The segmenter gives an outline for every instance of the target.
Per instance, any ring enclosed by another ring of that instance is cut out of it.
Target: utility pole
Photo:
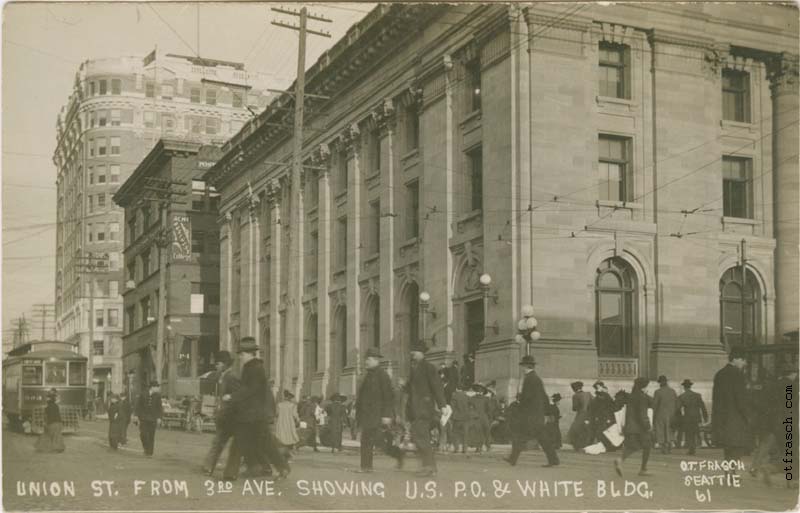
[[[53,318],[53,322],[55,322],[55,306],[51,304],[33,304],[34,312],[34,317],[37,321],[41,321],[41,340],[46,340],[46,329],[52,329],[52,326],[48,325],[48,318],[52,316]]]
[[[145,179],[145,185],[143,189],[148,195],[142,198],[143,201],[154,201],[158,203],[160,219],[160,229],[156,242],[159,248],[159,288],[157,320],[156,361],[156,381],[161,383],[164,364],[165,351],[167,302],[167,279],[168,251],[171,245],[171,241],[169,225],[170,209],[171,205],[182,205],[186,202],[178,198],[186,194],[186,190],[175,186],[187,186],[186,182],[150,177]],[[167,390],[167,397],[174,391]]]
[[[272,20],[273,25],[299,31],[297,74],[295,85],[294,99],[293,154],[292,164],[290,212],[288,228],[289,250],[288,303],[286,317],[287,332],[284,339],[296,350],[302,352],[303,329],[302,302],[303,284],[301,263],[303,227],[302,210],[301,182],[303,170],[302,156],[303,142],[305,86],[305,73],[306,41],[308,33],[330,38],[331,34],[306,28],[308,19],[329,23],[333,20],[308,13],[306,6],[298,11],[272,7],[273,12],[299,17],[299,26]],[[288,373],[280,368],[281,388],[286,388]]]
[[[93,373],[94,329],[95,323],[94,300],[95,296],[94,292],[95,286],[94,276],[98,275],[107,274],[109,269],[109,258],[107,254],[100,257],[95,257],[92,253],[88,253],[86,256],[78,257],[76,266],[79,272],[85,276],[89,276],[89,337],[87,359],[88,388],[93,389]]]
[[[24,313],[21,317],[16,319],[11,322],[14,324],[13,341],[13,346],[15,347],[25,343],[28,335],[29,330],[27,321],[25,318]]]

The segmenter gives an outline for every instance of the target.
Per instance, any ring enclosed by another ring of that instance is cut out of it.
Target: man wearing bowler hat
[[[160,392],[160,384],[156,380],[151,381],[148,393],[140,395],[137,402],[136,413],[139,423],[140,437],[145,455],[149,457],[153,455],[155,438],[156,427],[161,421],[163,411]]]
[[[729,363],[715,374],[713,383],[712,396],[712,432],[715,443],[723,447],[725,460],[739,459],[748,453],[752,446],[751,434],[749,424],[750,406],[747,399],[746,381],[744,371],[747,362],[744,352],[739,348],[733,348],[729,354]]]
[[[694,455],[699,432],[699,423],[708,421],[708,415],[706,407],[700,394],[691,390],[693,383],[690,379],[685,379],[682,383],[684,390],[678,399],[681,427],[685,437],[689,455]]]
[[[426,344],[420,340],[412,344],[411,351],[412,362],[409,380],[407,385],[408,399],[407,407],[408,411],[407,417],[411,424],[411,433],[421,461],[421,468],[416,475],[420,477],[435,477],[437,470],[433,450],[431,446],[430,433],[435,417],[435,405],[449,416],[450,406],[446,404],[443,387],[436,368],[429,362],[425,360]]]
[[[519,363],[525,373],[521,392],[518,397],[519,404],[520,428],[513,433],[511,454],[503,459],[513,466],[516,465],[519,456],[524,449],[528,440],[536,438],[539,442],[547,458],[547,462],[543,467],[552,467],[561,464],[553,445],[554,441],[548,434],[546,430],[546,423],[551,422],[548,412],[550,402],[541,379],[534,370],[535,360],[532,355],[525,355]]]
[[[660,386],[653,396],[653,420],[656,438],[661,450],[661,454],[667,454],[671,452],[672,438],[672,429],[676,414],[679,408],[677,394],[672,388],[668,386],[668,381],[666,375],[660,375],[657,380]]]
[[[280,474],[280,479],[289,474],[289,467],[274,447],[271,438],[262,436],[267,418],[268,393],[266,373],[262,362],[257,356],[259,348],[253,337],[243,337],[240,342],[238,352],[241,364],[241,385],[235,392],[223,395],[223,401],[229,401],[234,410],[235,428],[234,441],[245,460],[249,477],[270,472],[269,463],[275,465]],[[256,468],[262,466],[260,474]]]
[[[398,467],[402,466],[404,454],[400,448],[393,445],[393,439],[390,429],[394,416],[394,395],[390,378],[384,369],[379,366],[382,356],[377,348],[369,348],[366,353],[365,360],[366,374],[359,388],[355,406],[357,423],[361,427],[360,466],[360,472],[373,472],[373,449],[376,444],[382,447],[385,453],[397,460]]]

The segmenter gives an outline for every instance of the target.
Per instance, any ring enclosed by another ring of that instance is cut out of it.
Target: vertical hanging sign
[[[172,218],[172,261],[190,261],[192,256],[191,225],[189,216],[185,214],[174,214]]]

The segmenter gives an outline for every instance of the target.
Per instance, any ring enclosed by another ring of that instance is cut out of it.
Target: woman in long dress
[[[329,439],[330,445],[332,449],[332,453],[337,450],[341,452],[342,448],[342,436],[347,414],[346,410],[343,404],[345,397],[337,393],[331,398],[331,402],[326,408],[328,423]]]
[[[35,446],[37,452],[59,453],[64,452],[65,446],[62,435],[62,421],[58,404],[58,391],[53,387],[48,393],[48,401],[44,411],[45,417],[45,425],[44,432],[38,439]]]
[[[577,381],[571,384],[574,394],[572,398],[573,410],[576,414],[567,435],[568,441],[576,451],[590,444],[593,435],[589,412],[589,408],[592,398],[591,394],[582,390],[583,386],[583,382]]]
[[[117,394],[113,394],[112,393],[108,410],[109,428],[108,436],[109,438],[109,444],[112,449],[116,450],[123,441],[126,428],[126,422],[127,420],[118,396]]]
[[[290,449],[294,447],[300,440],[297,432],[297,427],[300,421],[296,403],[293,402],[294,396],[290,391],[284,389],[283,396],[283,400],[278,404],[276,430],[276,436],[280,442],[285,448]]]

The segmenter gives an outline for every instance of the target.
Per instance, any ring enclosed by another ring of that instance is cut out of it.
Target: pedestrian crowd
[[[474,452],[491,451],[493,443],[511,442],[511,453],[502,459],[515,466],[522,451],[535,441],[545,455],[544,468],[560,464],[557,451],[562,448],[560,393],[548,396],[532,355],[524,356],[519,363],[523,377],[519,393],[510,404],[496,394],[496,382],[475,383],[474,354],[464,355],[462,369],[456,360],[436,367],[426,359],[427,346],[421,341],[410,347],[411,363],[407,377],[392,379],[381,364],[383,357],[376,347],[365,352],[364,373],[355,396],[347,397],[336,392],[326,399],[319,396],[305,396],[298,402],[291,390],[280,391],[269,381],[254,338],[245,336],[238,346],[239,374],[234,371],[234,357],[226,350],[216,354],[216,432],[201,470],[212,476],[227,445],[228,451],[222,474],[224,480],[236,480],[244,463],[244,477],[269,476],[282,480],[289,474],[292,457],[303,445],[318,451],[320,445],[340,453],[346,430],[355,441],[360,431],[360,472],[373,472],[373,454],[376,447],[395,460],[399,469],[412,442],[420,463],[417,475],[430,478],[437,474],[435,451]],[[785,390],[798,390],[798,365],[785,362],[777,367],[775,374],[755,388],[747,384],[745,354],[735,348],[729,353],[729,362],[713,378],[711,416],[690,378],[682,380],[680,396],[669,384],[668,377],[661,375],[652,397],[647,392],[651,379],[637,376],[630,392],[621,389],[612,397],[604,382],[597,380],[592,386],[595,394],[585,391],[583,381],[571,382],[573,419],[565,438],[574,450],[593,454],[620,451],[613,468],[622,477],[625,459],[641,451],[639,475],[647,476],[651,449],[656,446],[663,455],[682,447],[692,456],[703,441],[722,448],[726,461],[753,454],[751,470],[769,484],[770,475],[781,470],[787,415],[793,427],[797,422],[796,401],[787,413]],[[153,456],[156,432],[164,413],[159,383],[153,380],[131,407],[128,395],[111,395],[108,407],[108,444],[114,450],[127,443],[127,431],[132,419],[138,426],[145,456]],[[36,442],[37,452],[64,452],[57,389],[51,389],[44,412],[44,432]]]

